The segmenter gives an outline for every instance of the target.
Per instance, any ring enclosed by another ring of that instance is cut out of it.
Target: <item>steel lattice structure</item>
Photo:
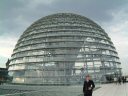
[[[26,30],[21,36],[18,41],[14,49],[9,67],[9,75],[14,77],[13,78],[12,82],[14,83],[35,84],[74,84],[79,83],[83,80],[83,76],[86,74],[90,74],[95,81],[101,79],[105,76],[109,74],[121,74],[121,71],[119,58],[115,48],[111,40],[108,36],[106,32],[97,24],[91,20],[83,16],[75,14],[69,13],[59,13],[51,15],[42,18],[35,22],[29,27]]]

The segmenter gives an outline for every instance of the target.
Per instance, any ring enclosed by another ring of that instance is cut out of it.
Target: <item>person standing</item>
[[[126,79],[127,79],[124,75],[122,78],[123,84],[126,83]]]
[[[123,85],[125,82],[125,77],[123,75],[122,79]]]
[[[118,82],[121,86],[121,77],[118,78]]]
[[[95,88],[95,85],[93,81],[89,79],[91,78],[89,77],[91,76],[87,75],[84,82],[83,89],[84,96],[92,96],[93,89]]]

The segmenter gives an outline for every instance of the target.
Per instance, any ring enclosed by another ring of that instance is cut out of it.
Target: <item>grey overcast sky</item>
[[[78,14],[83,15],[93,20],[97,23],[103,28],[104,28],[112,40],[119,54],[120,60],[122,64],[123,72],[124,74],[128,74],[128,0],[0,0],[0,67],[5,67],[5,63],[7,60],[11,55],[15,45],[19,37],[23,32],[26,28],[30,26],[30,24],[42,17],[50,14],[62,12],[69,12]]]

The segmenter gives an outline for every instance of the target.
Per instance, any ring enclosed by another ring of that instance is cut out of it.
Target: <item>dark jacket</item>
[[[95,87],[95,85],[93,81],[91,80],[87,81],[89,82],[85,81],[84,82],[83,89],[83,93],[87,93],[90,92],[88,93],[92,92],[92,91]],[[88,89],[91,88],[91,90]]]

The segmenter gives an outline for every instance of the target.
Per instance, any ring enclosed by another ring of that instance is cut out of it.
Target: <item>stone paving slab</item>
[[[128,96],[128,83],[124,83],[126,84],[120,84],[122,85],[116,84],[106,84],[100,86],[102,87],[93,92],[93,96]]]

